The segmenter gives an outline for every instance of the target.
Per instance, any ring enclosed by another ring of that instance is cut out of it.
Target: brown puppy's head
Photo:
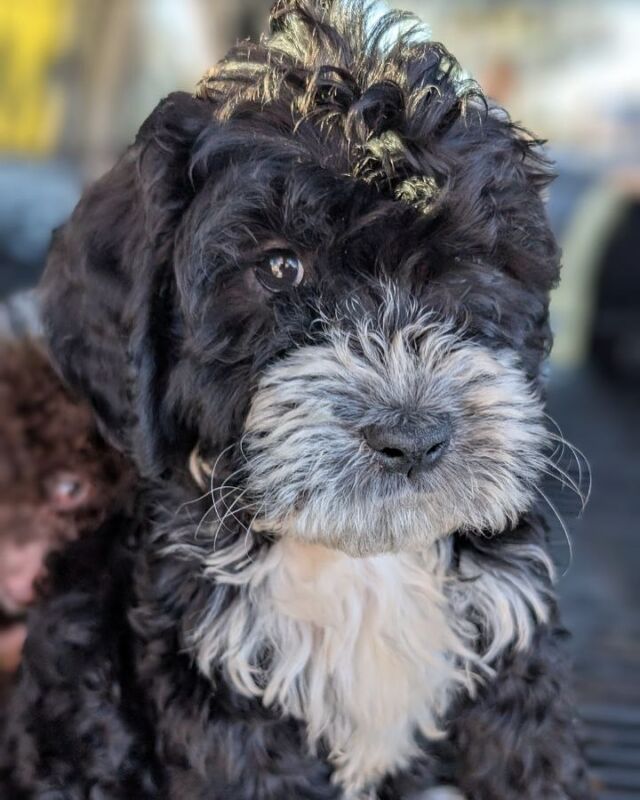
[[[130,469],[123,458],[106,445],[97,432],[91,410],[72,398],[50,365],[46,356],[38,344],[30,340],[7,342],[0,347],[0,439],[3,444],[0,454],[0,611],[6,622],[20,616],[35,597],[35,582],[42,576],[44,560],[47,554],[99,525],[116,498],[122,495],[130,478]]]

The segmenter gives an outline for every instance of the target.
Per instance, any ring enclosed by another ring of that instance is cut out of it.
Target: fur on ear
[[[68,223],[55,232],[41,288],[44,327],[55,362],[70,386],[90,401],[109,440],[133,457],[144,474],[157,475],[167,468],[173,443],[180,438],[179,427],[168,409],[162,409],[163,387],[168,377],[172,356],[179,344],[179,323],[174,310],[173,241],[177,223],[195,195],[196,189],[188,170],[193,143],[212,118],[212,104],[179,91],[162,100],[142,126],[134,144],[105,176],[86,190]]]

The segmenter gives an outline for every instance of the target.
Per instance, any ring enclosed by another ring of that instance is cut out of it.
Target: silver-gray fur
[[[457,530],[497,532],[513,524],[535,499],[535,484],[544,465],[546,438],[541,402],[518,365],[516,354],[503,350],[494,351],[464,338],[453,326],[415,308],[412,320],[399,327],[394,324],[401,304],[407,317],[407,298],[388,287],[379,316],[373,318],[355,308],[356,325],[346,329],[338,320],[318,320],[318,342],[296,349],[265,371],[254,395],[245,427],[243,449],[247,456],[247,485],[258,510],[256,523],[282,535],[338,548],[354,556],[422,548]],[[370,424],[394,425],[400,420],[426,424],[447,414],[451,421],[452,439],[440,462],[413,486],[404,475],[384,474],[361,433]]]

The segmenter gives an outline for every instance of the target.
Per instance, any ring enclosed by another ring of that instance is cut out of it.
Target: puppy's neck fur
[[[466,641],[473,632],[449,624],[443,590],[444,568],[436,550],[421,556],[402,554],[355,559],[319,546],[284,540],[272,549],[259,590],[264,629],[273,645],[273,664],[263,696],[266,705],[276,703],[289,713],[306,721],[311,744],[324,736],[330,748],[330,757],[337,769],[336,776],[348,791],[355,791],[406,763],[415,752],[414,734],[418,730],[428,737],[439,736],[439,718],[446,710],[452,692],[462,683],[471,688],[470,675],[459,666],[475,659]]]
[[[425,552],[381,555],[358,559],[322,547],[284,538],[239,570],[224,567],[238,562],[242,542],[208,557],[206,569],[220,582],[237,584],[241,589],[227,611],[204,622],[194,634],[199,667],[209,675],[214,664],[222,664],[234,688],[247,695],[261,697],[263,704],[305,721],[311,750],[320,739],[328,745],[337,781],[343,785],[347,797],[360,797],[362,791],[386,774],[406,766],[417,750],[416,733],[432,739],[442,735],[441,720],[455,693],[463,689],[473,694],[475,682],[490,670],[489,663],[506,645],[528,646],[535,619],[544,618],[547,612],[538,587],[524,578],[514,584],[507,576],[480,569],[466,556],[453,574],[450,541],[440,542]],[[491,640],[484,654],[477,652],[478,627],[470,623],[469,606],[486,617],[481,632]]]

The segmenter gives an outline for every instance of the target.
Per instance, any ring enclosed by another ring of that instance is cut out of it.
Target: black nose
[[[451,426],[448,419],[442,418],[432,423],[418,425],[413,423],[393,426],[381,425],[371,425],[364,428],[363,432],[366,443],[374,451],[387,469],[409,475],[421,473],[431,468],[441,459],[450,441],[451,435]]]

